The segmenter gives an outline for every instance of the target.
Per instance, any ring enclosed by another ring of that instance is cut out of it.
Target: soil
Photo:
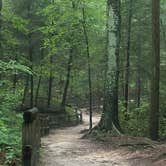
[[[88,114],[83,114],[84,123],[78,126],[73,127],[69,127],[51,131],[50,135],[42,139],[42,145],[41,166],[166,166],[166,144],[162,144],[150,142],[149,146],[147,146],[147,139],[139,138],[136,139],[131,137],[125,137],[117,138],[117,137],[106,142],[98,142],[91,139],[82,139],[83,134],[80,134],[82,130],[88,129]],[[99,120],[101,118],[96,114],[93,119],[94,126]],[[111,142],[115,141],[118,140],[116,145]],[[140,144],[137,140],[142,140]],[[123,139],[128,140],[127,143]]]

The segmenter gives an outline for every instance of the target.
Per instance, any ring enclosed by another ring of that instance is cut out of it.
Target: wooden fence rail
[[[71,115],[69,115],[64,112],[58,111],[60,112],[52,112],[54,111],[46,112],[39,112],[37,108],[34,108],[24,111],[23,117],[24,121],[23,120],[22,135],[22,166],[37,166],[38,164],[39,158],[39,154],[41,142],[41,137],[48,135],[49,133],[50,128],[55,128],[59,126],[65,126],[74,125],[78,124],[82,122],[82,113],[76,109],[76,110],[75,114]],[[74,121],[72,120],[75,119]]]

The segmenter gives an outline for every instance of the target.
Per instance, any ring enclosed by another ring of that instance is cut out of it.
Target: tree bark
[[[89,93],[89,129],[92,129],[92,124],[93,126],[92,121],[92,115],[93,117],[92,112],[92,87],[91,72],[90,57],[89,44],[88,33],[87,35],[86,20],[85,10],[86,9],[82,8],[83,23],[84,37],[85,37],[86,49],[88,64],[88,77]]]
[[[27,75],[26,78],[24,89],[23,95],[22,102],[20,110],[21,112],[25,106],[26,97],[28,89],[29,81],[29,75]]]
[[[48,99],[47,103],[48,109],[50,107],[52,94],[52,88],[53,80],[52,67],[53,59],[51,55],[50,59],[50,63],[51,67],[50,72],[49,81],[48,94]]]
[[[129,90],[129,84],[130,68],[130,54],[131,38],[131,28],[132,18],[132,14],[133,0],[130,0],[129,3],[129,12],[128,23],[128,27],[127,42],[127,52],[126,63],[126,67],[125,82],[125,99],[124,104],[126,113],[128,110],[128,106]]]
[[[165,29],[163,24],[163,20],[161,18],[160,20],[161,28],[163,35],[165,46],[166,48],[166,34]]]
[[[35,105],[37,107],[38,106],[38,98],[39,98],[40,86],[41,86],[41,80],[42,80],[42,68],[40,68],[40,73],[39,73],[40,75],[39,74],[38,83],[37,82],[36,95],[35,95],[35,101],[34,101],[35,102]],[[41,55],[40,58],[42,59],[44,57],[44,49],[42,48],[40,54]],[[42,66],[43,64],[42,63],[40,64]],[[42,46],[41,46],[42,47]]]
[[[138,68],[139,72],[138,70],[137,83],[137,108],[139,108],[141,103],[141,78],[140,69],[138,66]]]
[[[136,87],[137,91],[137,95],[136,93],[137,99],[136,98],[137,103],[137,108],[139,108],[141,103],[141,65],[140,67],[141,59],[141,52],[142,54],[141,47],[141,39],[139,35],[138,37],[138,46],[137,61],[137,83],[136,81],[137,89]]]
[[[1,33],[2,29],[2,9],[3,5],[2,0],[0,0],[0,56],[2,60],[3,54],[2,41],[2,31]],[[2,75],[0,72],[0,81],[2,79]]]
[[[2,27],[2,9],[3,3],[2,5],[2,0],[0,0],[0,52],[1,52],[0,56],[3,56],[1,55],[2,53],[2,35],[1,31]]]
[[[2,7],[3,5],[2,0],[0,0],[0,49],[1,53],[0,56],[2,53],[2,36],[1,32],[2,26]]]
[[[33,95],[34,91],[34,84],[33,75],[31,75],[30,78],[30,107],[32,108],[34,105],[34,93]],[[32,42],[31,35],[30,33],[29,35],[29,49],[28,47],[29,51],[29,59],[31,64],[30,65],[31,70],[33,70],[33,47],[31,43]]]
[[[62,99],[61,105],[64,109],[66,105],[66,102],[68,90],[69,85],[70,81],[71,70],[72,66],[73,58],[73,48],[71,48],[70,51],[69,60],[68,61],[67,72],[66,81],[63,94]]]
[[[41,82],[42,76],[40,74],[39,78],[36,91],[35,102],[35,106],[38,106],[38,101],[39,93]]]
[[[29,27],[28,42],[28,53],[29,57],[30,65],[31,70],[33,70],[33,49],[32,40],[32,36],[31,27]],[[34,84],[33,75],[31,75],[30,78],[30,107],[33,107],[34,105],[34,93],[33,95],[34,91]],[[27,9],[28,13],[28,18],[31,19],[31,11],[32,1],[30,0],[28,3]]]
[[[118,0],[116,7],[117,8],[116,11],[116,15],[117,19],[116,26],[117,31],[116,32],[116,48],[115,52],[116,60],[116,67],[115,84],[116,84],[115,91],[115,95],[114,93],[115,99],[115,107],[113,113],[113,122],[117,128],[118,129],[121,131],[121,129],[119,121],[118,113],[119,107],[118,108],[119,100],[119,77],[120,71],[119,73],[120,63],[119,58],[120,58],[119,56],[120,52],[121,36],[121,0]]]
[[[107,43],[107,65],[105,89],[104,104],[103,112],[101,120],[99,124],[99,127],[104,129],[107,130],[111,130],[114,125],[117,129],[121,129],[120,128],[118,117],[118,93],[119,73],[119,58],[120,38],[120,1],[114,0],[108,0],[107,3],[108,8],[107,15],[108,19],[107,28],[107,34],[108,38]]]
[[[157,140],[159,136],[159,93],[160,85],[159,87],[160,81],[160,0],[152,0],[152,75],[151,88],[151,92],[150,111],[150,122],[149,127],[150,125],[150,131],[149,131],[151,139],[153,140]]]
[[[13,92],[15,93],[17,82],[17,78],[16,69],[13,77]],[[17,61],[17,54],[15,57],[15,61]]]

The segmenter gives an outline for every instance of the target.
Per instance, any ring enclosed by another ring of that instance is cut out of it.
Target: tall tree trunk
[[[0,0],[0,50],[1,54],[0,54],[2,57],[1,53],[2,55],[2,35],[1,31],[2,27],[2,7],[3,3],[2,5],[2,0]]]
[[[53,59],[51,55],[50,60],[50,64],[51,68],[50,71],[49,81],[48,94],[48,99],[47,103],[48,109],[50,107],[52,94],[52,88],[53,80],[52,67]]]
[[[160,79],[160,0],[152,0],[152,74],[151,89],[151,93],[150,112],[150,131],[149,131],[151,139],[156,140],[158,139],[159,135],[159,93],[160,85],[159,87]]]
[[[13,77],[13,92],[15,93],[17,82],[17,76],[16,69]],[[17,54],[15,57],[15,61],[17,61]]]
[[[22,101],[20,111],[23,111],[24,107],[25,107],[25,103],[28,90],[29,78],[31,76],[27,75],[26,78],[24,89]]]
[[[30,65],[31,70],[33,70],[33,52],[32,37],[32,31],[31,27],[29,27],[28,42],[28,53],[29,57]],[[34,84],[33,75],[31,75],[30,78],[30,107],[33,107],[34,105],[34,93],[33,95],[34,91]],[[28,15],[28,19],[31,19],[31,12],[32,0],[29,0],[27,8],[28,13],[27,17]]]
[[[34,105],[34,93],[33,95],[34,91],[34,84],[33,75],[31,75],[30,78],[30,107],[33,107]],[[33,47],[31,43],[32,41],[30,33],[29,35],[29,59],[31,64],[30,65],[31,70],[33,70]]]
[[[2,31],[1,33],[2,29],[2,7],[3,3],[2,5],[2,0],[0,0],[0,54],[1,60],[3,55],[2,42]],[[0,72],[0,81],[2,79],[2,75]]]
[[[38,106],[38,101],[39,93],[41,82],[42,76],[40,74],[39,79],[37,85],[36,93],[35,100],[35,106]]]
[[[68,89],[70,81],[71,70],[72,66],[73,58],[73,48],[71,48],[70,51],[69,60],[68,61],[67,72],[66,81],[63,93],[61,105],[64,109],[65,108],[67,96]]]
[[[140,67],[138,67],[139,72],[138,70],[137,83],[137,108],[139,108],[141,103],[141,80]]]
[[[160,19],[161,28],[163,35],[165,46],[166,48],[166,34],[164,24],[163,25],[163,21],[164,20]]]
[[[40,75],[39,74],[38,83],[37,83],[36,94],[35,94],[35,101],[34,101],[35,103],[34,104],[35,104],[35,106],[38,106],[38,98],[39,98],[40,86],[41,86],[41,80],[42,80],[42,68],[40,69],[40,73],[39,73]],[[44,56],[44,49],[42,48],[40,53],[41,56],[40,57],[42,60]],[[42,64],[40,64],[42,66]],[[41,46],[42,47],[42,46]]]
[[[83,22],[83,26],[84,34],[86,45],[86,49],[88,64],[88,77],[89,93],[89,129],[92,129],[92,124],[93,126],[92,121],[92,87],[91,72],[90,57],[89,42],[87,31],[86,25],[86,21],[85,10],[86,9],[82,8]]]
[[[129,3],[129,10],[128,23],[128,27],[127,42],[127,54],[126,63],[126,67],[125,82],[125,102],[124,104],[125,108],[126,113],[128,109],[128,105],[129,91],[129,83],[130,67],[130,54],[131,38],[131,28],[132,18],[132,14],[133,0],[130,0]]]
[[[17,74],[15,73],[13,77],[13,92],[14,94],[16,90],[17,80]],[[16,72],[16,71],[15,70],[15,72]]]
[[[141,60],[141,39],[139,35],[138,38],[138,46],[137,61],[137,83],[136,81],[137,89],[136,87],[137,91],[137,95],[136,93],[137,99],[136,98],[137,103],[137,108],[139,108],[141,103],[141,68],[140,64]]]
[[[119,78],[120,70],[119,72],[120,65],[119,56],[120,52],[121,36],[121,0],[118,0],[116,7],[117,9],[116,8],[116,13],[115,13],[117,18],[116,25],[116,30],[117,28],[116,35],[116,48],[115,52],[116,60],[116,68],[115,83],[116,87],[115,88],[115,102],[114,100],[115,104],[115,107],[113,113],[113,122],[118,129],[121,130],[121,128],[119,122],[119,117],[118,113],[119,107],[118,109],[119,99]]]
[[[108,41],[107,48],[107,68],[106,79],[105,92],[104,103],[103,114],[101,120],[98,126],[107,130],[112,130],[113,125],[113,123],[115,127],[119,129],[118,112],[118,90],[119,70],[119,56],[120,36],[120,10],[120,1],[114,0],[108,0],[107,3],[108,8],[107,17],[108,17],[107,30]]]

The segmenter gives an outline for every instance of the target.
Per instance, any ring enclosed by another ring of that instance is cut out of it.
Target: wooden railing
[[[41,122],[42,120],[43,124],[45,124],[45,128],[44,126],[41,128],[42,133],[45,133],[46,136],[48,132],[48,129],[55,129],[61,127],[65,127],[74,126],[79,124],[82,123],[82,114],[81,112],[76,110],[77,111],[73,114],[67,114],[66,112],[62,111],[46,111],[40,112]],[[48,119],[47,122],[44,123],[44,119]],[[49,128],[47,127],[48,125],[49,127]]]
[[[59,127],[63,125],[66,126],[79,124],[80,123],[82,122],[82,113],[76,110],[75,115],[69,116],[67,116],[65,112],[54,112],[52,111],[43,113],[39,112],[37,108],[32,108],[34,109],[29,109],[25,111],[24,110],[23,118],[24,120],[22,130],[22,166],[37,166],[38,164],[39,158],[39,154],[41,142],[41,137],[45,136],[49,134],[49,129],[51,128],[55,128],[59,126]],[[76,121],[72,124],[70,120],[71,118],[75,117]]]

